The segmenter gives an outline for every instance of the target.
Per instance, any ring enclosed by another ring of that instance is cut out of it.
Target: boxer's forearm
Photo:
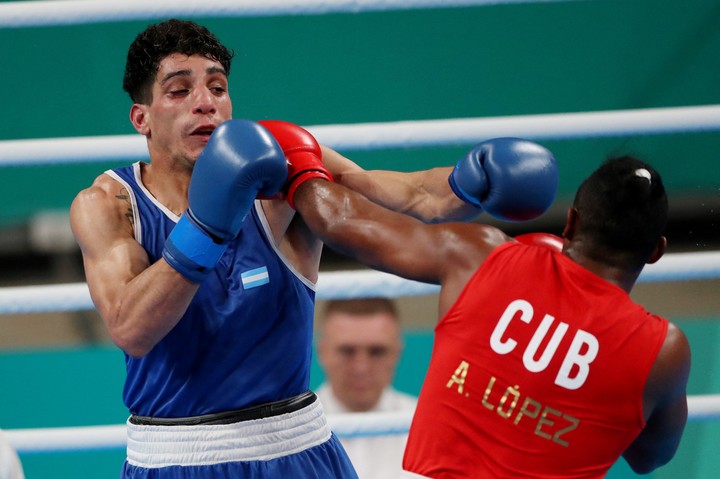
[[[374,202],[394,211],[410,215],[427,223],[473,219],[478,213],[478,209],[460,200],[452,191],[447,179],[453,168],[442,167],[408,173],[388,170],[365,170],[351,160],[328,147],[322,146],[323,161],[337,182],[362,194]]]

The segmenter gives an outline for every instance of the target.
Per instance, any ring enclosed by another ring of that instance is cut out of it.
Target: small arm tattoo
[[[133,209],[130,200],[130,196],[125,188],[122,188],[116,196],[116,198],[127,203],[128,207],[125,216],[129,219],[132,225],[134,220]]]

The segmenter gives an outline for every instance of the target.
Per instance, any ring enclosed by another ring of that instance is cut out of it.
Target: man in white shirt
[[[319,321],[317,344],[318,360],[326,375],[326,382],[319,387],[316,392],[327,414],[368,412],[414,411],[417,398],[393,389],[392,383],[403,346],[400,321],[394,303],[386,298],[364,298],[366,299],[329,301]],[[405,434],[340,439],[354,465],[360,479],[396,479],[401,471],[402,458],[407,438]]]
[[[24,475],[21,463],[17,454],[2,430],[0,430],[0,479],[24,479]]]

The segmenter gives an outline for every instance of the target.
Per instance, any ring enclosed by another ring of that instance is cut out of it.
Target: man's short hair
[[[220,63],[228,76],[234,52],[225,47],[212,32],[205,27],[193,22],[175,19],[171,19],[163,22],[151,25],[138,35],[130,46],[128,51],[123,82],[123,88],[135,103],[148,104],[152,102],[152,85],[162,60],[173,53],[180,53],[188,56],[198,54]]]
[[[344,300],[331,300],[326,303],[324,310],[323,319],[334,313],[343,313],[353,315],[368,315],[373,314],[386,313],[394,318],[398,319],[398,315],[396,306],[394,302],[388,298],[376,297],[371,298],[367,298]]]
[[[608,160],[582,183],[577,191],[573,205],[579,213],[578,230],[583,233],[583,238],[591,243],[588,253],[598,255],[597,259],[601,260],[610,256],[623,259],[625,266],[641,266],[647,261],[657,245],[667,226],[668,214],[668,200],[660,174],[650,165],[634,157],[626,155]]]

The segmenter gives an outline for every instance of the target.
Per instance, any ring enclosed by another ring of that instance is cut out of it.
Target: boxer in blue
[[[77,196],[71,208],[71,225],[83,254],[87,282],[94,302],[115,344],[125,352],[127,375],[122,399],[129,409],[127,459],[123,468],[123,478],[356,478],[354,469],[326,422],[322,407],[309,387],[314,297],[322,245],[287,202],[299,184],[313,177],[332,179],[361,191],[377,201],[427,221],[475,216],[480,210],[452,192],[447,180],[450,167],[413,173],[367,172],[336,152],[318,144],[307,131],[286,122],[233,120],[228,84],[232,54],[209,30],[192,22],[169,20],[149,27],[136,38],[128,52],[124,85],[133,102],[129,115],[134,128],[147,139],[150,160],[105,172]],[[292,158],[294,169],[289,173],[285,158]],[[473,186],[462,182],[454,187],[465,190]]]

